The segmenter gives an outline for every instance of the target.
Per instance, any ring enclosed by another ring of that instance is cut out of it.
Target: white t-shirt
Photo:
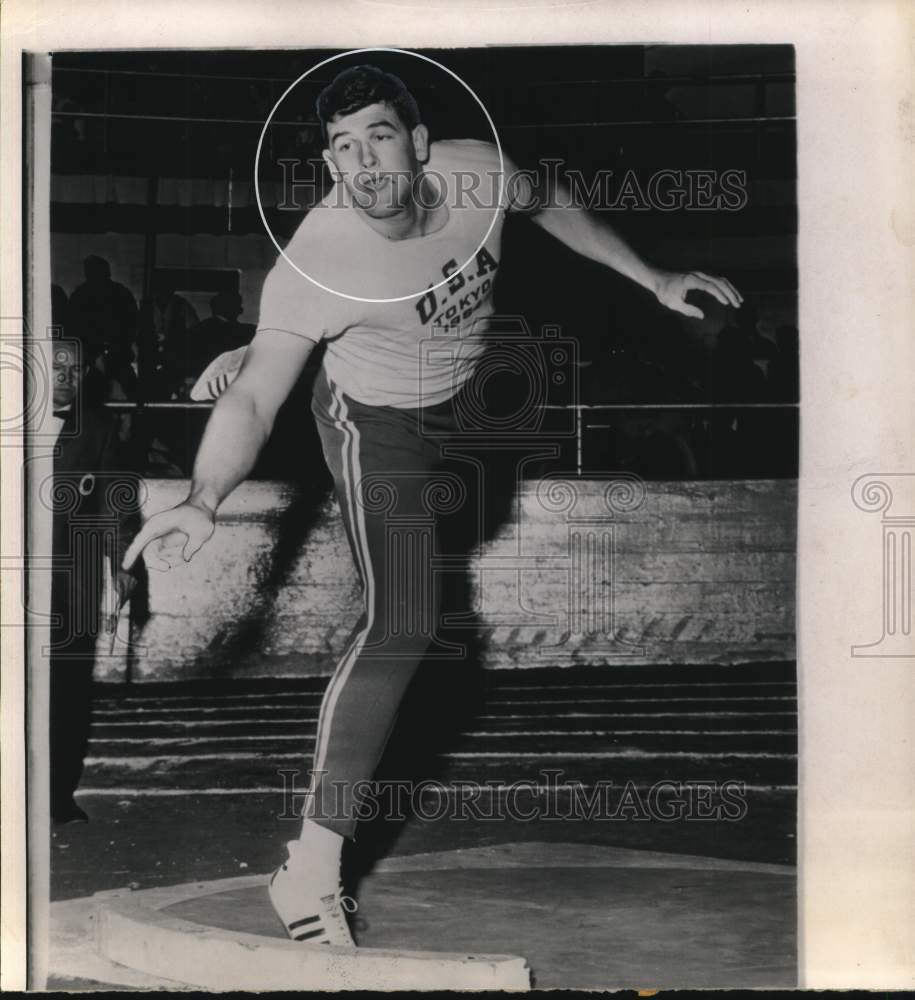
[[[469,139],[433,142],[424,170],[449,209],[447,223],[433,234],[393,241],[373,230],[351,203],[341,184],[305,216],[284,252],[313,281],[301,275],[282,255],[268,275],[262,293],[258,331],[280,330],[328,342],[324,363],[328,376],[353,398],[366,404],[411,408],[439,403],[451,397],[470,375],[483,349],[488,317],[493,313],[493,287],[500,259],[502,227],[509,197],[495,146]],[[397,299],[401,301],[367,302],[362,299]]]

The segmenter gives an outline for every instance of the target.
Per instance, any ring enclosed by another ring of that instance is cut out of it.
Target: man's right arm
[[[278,411],[295,384],[315,344],[311,339],[285,331],[265,329],[259,331],[247,349],[243,365],[237,377],[218,400],[209,419],[196,459],[190,493],[182,504],[152,516],[136,537],[124,557],[123,566],[127,570],[150,542],[159,542],[146,557],[147,564],[156,569],[167,569],[170,565],[169,556],[180,551],[186,561],[212,536],[217,507],[249,474],[269,437]]]
[[[312,340],[295,334],[261,329],[248,347],[239,374],[217,401],[206,428],[195,462],[191,490],[188,500],[213,512],[231,491],[244,480],[253,468],[260,452],[270,437],[278,410],[295,385],[315,344]]]

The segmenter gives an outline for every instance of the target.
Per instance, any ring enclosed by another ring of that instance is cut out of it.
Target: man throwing
[[[522,212],[574,250],[619,272],[655,293],[661,304],[690,316],[703,314],[684,300],[688,290],[705,291],[727,306],[740,307],[741,296],[726,279],[650,268],[608,225],[576,207],[538,209],[531,183],[513,183],[510,164],[502,175],[495,146],[471,140],[431,142],[415,101],[399,79],[370,65],[344,70],[319,96],[317,108],[325,139],[324,158],[336,183],[329,195],[307,214],[264,284],[258,329],[236,378],[216,402],[198,453],[189,496],[181,505],[152,516],[126,553],[125,568],[143,552],[149,567],[166,570],[179,554],[187,561],[213,536],[217,507],[248,474],[269,437],[277,413],[319,340],[326,341],[326,355],[315,385],[312,406],[363,590],[363,614],[327,687],[320,710],[314,763],[300,839],[289,844],[289,858],[271,879],[270,898],[290,937],[311,944],[353,945],[339,888],[342,839],[354,837],[360,802],[353,789],[370,780],[391,732],[402,696],[432,642],[442,591],[428,553],[413,553],[409,586],[397,586],[404,564],[386,542],[387,518],[429,517],[429,486],[442,465],[442,442],[457,432],[455,402],[466,390],[486,346],[486,321],[493,313],[493,284],[499,266],[502,226],[507,212]],[[442,350],[423,350],[433,333],[442,337]]]

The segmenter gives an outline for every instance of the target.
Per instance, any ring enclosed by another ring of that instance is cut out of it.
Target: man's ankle
[[[335,831],[309,818],[304,818],[300,834],[299,841],[325,846],[332,849],[337,850],[342,848],[343,836]]]

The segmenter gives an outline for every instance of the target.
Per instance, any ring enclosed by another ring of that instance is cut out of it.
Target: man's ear
[[[338,169],[332,156],[332,155],[328,149],[324,149],[322,152],[322,156],[335,182],[338,182],[342,180],[342,174]]]
[[[428,160],[429,140],[429,133],[427,127],[422,124],[418,124],[413,130],[411,134],[415,153],[418,161],[424,163]]]

